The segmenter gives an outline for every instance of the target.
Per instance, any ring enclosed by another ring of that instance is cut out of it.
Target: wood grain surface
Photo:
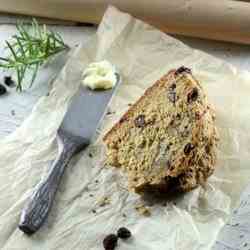
[[[50,85],[49,79],[55,77],[66,59],[66,56],[59,66],[55,63],[45,68],[41,71],[37,80],[33,88],[26,91],[20,94],[16,93],[14,88],[8,88],[9,94],[3,97],[0,97],[0,139],[2,139],[19,127],[24,120],[31,112],[34,105],[41,96],[46,95],[49,91],[51,86]],[[223,229],[219,237],[217,242],[212,250],[250,250],[250,186],[249,186],[242,195],[239,208],[236,208],[231,219]],[[202,50],[227,61],[242,69],[250,69],[250,47],[241,45],[234,45],[227,43],[214,42],[210,41],[180,37],[177,38],[194,48]],[[77,27],[53,26],[52,28],[59,32],[70,46],[74,46],[83,41],[87,41],[90,37],[95,32],[95,28],[87,27]],[[3,48],[4,40],[10,37],[15,31],[15,27],[11,25],[0,25],[0,48]],[[0,75],[0,82],[2,81],[3,77],[7,73],[1,72]]]
[[[198,0],[177,0],[173,1],[159,0],[150,1],[148,0],[92,0],[45,0],[41,1],[29,0],[0,0],[0,11],[46,17],[55,18],[80,22],[99,23],[108,5],[113,5],[125,12],[131,13],[134,16],[144,20],[152,24],[160,29],[169,33],[185,35],[226,41],[230,41],[250,44],[250,35],[249,31],[250,19],[250,3],[243,1],[221,0],[204,1]]]

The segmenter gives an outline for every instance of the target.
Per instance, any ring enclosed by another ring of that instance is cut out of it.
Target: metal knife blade
[[[114,88],[107,90],[92,90],[85,86],[81,85],[79,90],[76,95],[75,95],[71,104],[69,107],[67,112],[60,127],[60,129],[69,133],[75,136],[83,137],[84,139],[91,140],[91,139],[95,133],[98,126],[104,115],[108,105],[121,80],[120,75],[116,73],[117,78],[117,82]]]
[[[40,228],[47,218],[53,203],[56,192],[65,169],[72,156],[88,146],[95,133],[98,126],[104,115],[108,105],[114,93],[121,82],[120,75],[116,73],[117,79],[116,86],[112,89],[103,91],[93,91],[82,85],[72,101],[57,133],[57,138],[59,153],[57,158],[52,165],[47,177],[40,183],[38,185],[22,212],[19,224],[19,229],[29,235],[35,233]]]

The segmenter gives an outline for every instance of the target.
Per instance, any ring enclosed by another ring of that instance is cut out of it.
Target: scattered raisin
[[[179,121],[181,118],[181,114],[179,112],[176,116],[176,117]]]
[[[99,181],[97,180],[95,180],[95,183],[99,183]]]
[[[92,209],[92,213],[96,213],[96,210],[94,209]]]
[[[182,66],[180,67],[175,71],[175,75],[176,75],[180,74],[184,72],[187,73],[191,73],[191,69],[190,69],[186,67]]]
[[[194,149],[194,145],[190,144],[192,143],[187,143],[184,148],[184,152],[186,155],[190,154],[190,152]]]
[[[0,85],[0,96],[6,94],[7,92],[7,91],[6,87],[1,84]]]
[[[5,76],[4,79],[4,84],[10,87],[11,87],[15,85],[15,83],[12,78],[11,76]]]
[[[119,122],[122,123],[126,121],[127,121],[127,117],[122,117]]]
[[[131,237],[131,233],[127,228],[123,227],[122,227],[118,229],[117,233],[117,237],[122,239],[126,239]]]
[[[103,245],[105,250],[114,250],[117,245],[118,237],[114,234],[110,234],[106,236],[103,241]]]
[[[143,128],[146,124],[145,119],[145,115],[139,115],[135,118],[134,122],[136,127]]]
[[[188,93],[187,98],[187,102],[190,103],[191,103],[197,100],[198,99],[199,91],[198,93],[198,88],[194,87],[196,88],[194,88]]]
[[[174,82],[169,88],[172,90],[174,90],[176,88],[176,84]]]
[[[127,216],[124,212],[122,215],[125,219]]]
[[[174,124],[174,119],[170,121],[169,126],[173,126]]]
[[[91,159],[93,157],[92,153],[90,153],[88,154]]]
[[[209,154],[211,149],[210,146],[211,145],[206,145],[205,148],[206,153]]]
[[[168,170],[173,171],[175,167],[173,165],[168,168],[170,169]]]

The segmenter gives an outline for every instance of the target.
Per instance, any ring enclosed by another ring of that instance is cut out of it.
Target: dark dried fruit
[[[140,115],[136,117],[134,121],[136,127],[142,128],[143,127],[146,125],[145,119],[145,115]]]
[[[106,236],[103,241],[103,245],[105,250],[114,250],[117,245],[118,237],[114,234],[110,234]]]
[[[184,72],[187,73],[191,73],[191,69],[187,68],[187,67],[182,66],[180,67],[175,71],[175,72],[176,77],[179,73],[180,74]]]
[[[7,90],[6,87],[1,84],[0,85],[0,96],[6,94]]]
[[[188,103],[191,103],[197,100],[199,95],[199,92],[197,88],[196,87],[194,88],[188,93],[187,100]]]
[[[206,145],[205,148],[206,153],[209,154],[211,150],[211,149],[210,145]]]
[[[15,82],[13,81],[11,76],[5,76],[4,79],[4,84],[10,87],[14,86],[15,84]]]
[[[187,143],[184,148],[184,152],[186,155],[190,154],[190,152],[194,149],[194,145],[190,143]]]
[[[179,121],[181,118],[181,114],[179,113],[177,113],[176,117]]]
[[[122,123],[128,120],[127,117],[122,117],[119,122]]]
[[[172,171],[173,171],[175,167],[172,165],[173,166],[169,166],[169,170]]]
[[[169,123],[169,126],[173,126],[175,121],[173,120],[175,119],[171,120]]]
[[[176,84],[174,82],[169,88],[172,90],[174,90],[176,88]]]
[[[122,227],[118,229],[117,234],[118,238],[125,239],[130,238],[131,237],[131,233],[127,228],[123,227]]]

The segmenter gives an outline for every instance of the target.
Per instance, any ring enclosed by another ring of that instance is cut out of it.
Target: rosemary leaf
[[[1,60],[8,62],[11,60],[7,58],[0,57],[0,61]]]
[[[30,85],[31,87],[35,79],[39,68],[39,64],[37,64],[39,63],[35,64],[35,66],[32,77]]]
[[[48,31],[46,25],[40,27],[37,21],[33,18],[30,28],[22,23],[18,23],[16,26],[17,28],[18,34],[12,36],[12,38],[10,41],[6,41],[6,48],[9,52],[9,56],[5,58],[0,57],[0,68],[11,69],[15,71],[17,76],[17,90],[22,91],[23,87],[22,85],[25,78],[25,75],[28,71],[31,72],[31,80],[30,85],[31,87],[38,73],[40,66],[44,64],[49,58],[60,52],[69,48],[63,41],[62,37],[57,33],[52,31]]]
[[[22,91],[21,76],[20,70],[17,66],[16,70],[18,82],[17,80],[17,90]]]
[[[15,51],[14,50],[8,41],[6,41],[6,43],[10,50],[15,60],[18,60],[18,58]]]

